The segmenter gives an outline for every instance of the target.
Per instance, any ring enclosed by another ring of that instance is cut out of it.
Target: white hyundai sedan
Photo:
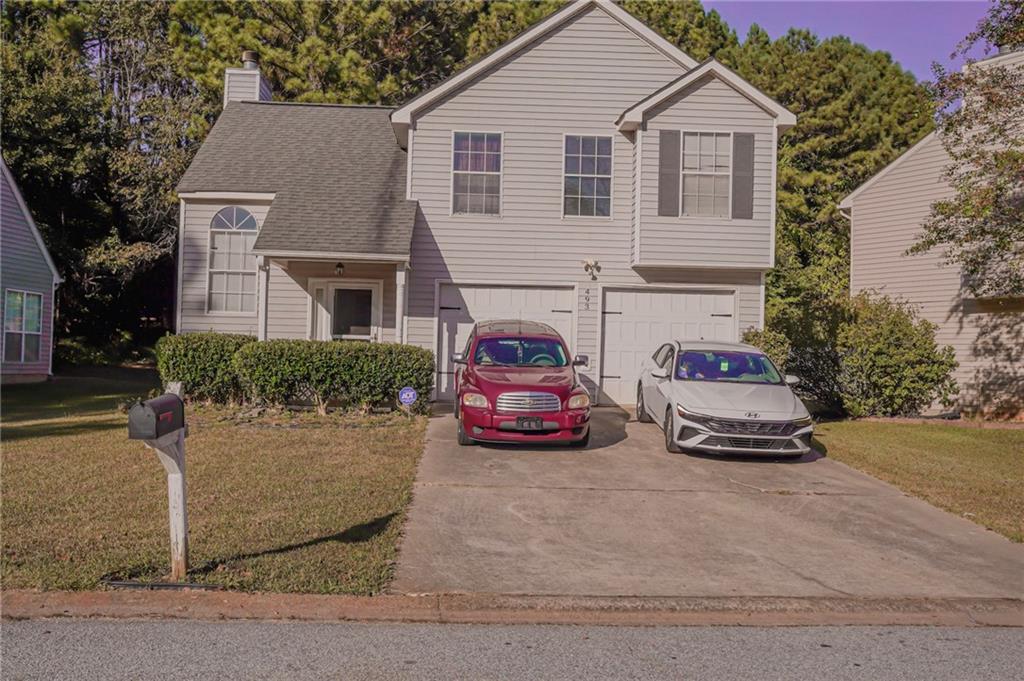
[[[643,364],[637,388],[637,417],[640,422],[660,422],[664,427],[666,448],[670,453],[690,450],[704,453],[763,454],[780,457],[799,457],[809,452],[813,428],[811,417],[804,405],[790,388],[800,381],[796,376],[782,376],[768,357],[755,347],[743,344],[701,341],[677,341],[662,345]]]

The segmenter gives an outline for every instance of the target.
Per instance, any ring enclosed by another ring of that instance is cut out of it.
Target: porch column
[[[257,256],[258,271],[257,294],[257,337],[259,341],[267,340],[268,334],[268,320],[269,278],[270,266],[269,261],[262,256]]]
[[[404,324],[406,313],[406,299],[407,265],[399,263],[396,267],[396,284],[395,343],[402,343],[404,336]]]

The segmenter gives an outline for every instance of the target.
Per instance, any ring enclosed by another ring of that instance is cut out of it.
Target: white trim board
[[[452,77],[413,99],[391,114],[391,122],[400,145],[406,149],[408,142],[408,133],[416,113],[433,103],[445,97],[490,69],[498,63],[548,35],[553,30],[592,8],[600,9],[685,70],[691,69],[698,65],[696,61],[610,0],[576,0],[547,17]]]
[[[660,90],[642,100],[621,114],[616,122],[618,129],[623,132],[639,129],[644,123],[644,116],[651,109],[708,75],[713,75],[774,117],[776,126],[780,128],[786,129],[796,124],[796,116],[787,109],[719,62],[712,58],[707,60],[700,65]]]
[[[209,191],[199,191],[195,192],[188,192],[178,193],[179,199],[206,200],[229,201],[244,201],[249,202],[272,201],[275,197],[277,193],[253,192],[231,192]]]

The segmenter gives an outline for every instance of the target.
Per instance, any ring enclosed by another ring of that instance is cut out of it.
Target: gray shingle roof
[[[311,105],[261,102],[229,102],[179,183],[177,192],[247,192],[276,193],[255,245],[257,252],[292,251],[408,255],[417,203],[406,199],[406,152],[397,145],[389,119],[390,107]]]

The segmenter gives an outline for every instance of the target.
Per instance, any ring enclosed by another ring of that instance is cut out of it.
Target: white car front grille
[[[558,412],[561,408],[561,402],[556,394],[543,392],[511,392],[502,394],[497,398],[496,407],[498,412],[505,413]]]

